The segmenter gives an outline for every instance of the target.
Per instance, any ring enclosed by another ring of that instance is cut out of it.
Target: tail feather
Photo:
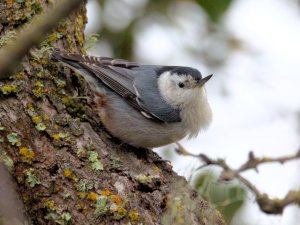
[[[73,66],[76,63],[88,64],[92,64],[102,66],[114,66],[126,68],[130,68],[139,66],[139,64],[134,62],[126,61],[128,60],[109,58],[111,57],[99,57],[82,55],[76,54],[72,54],[62,51],[59,49],[55,49],[52,53],[51,57],[53,60],[60,61],[64,62]]]
[[[84,57],[78,54],[72,54],[62,51],[58,49],[56,49],[52,52],[51,57],[53,59],[59,61],[67,62],[68,61],[79,62],[84,60]]]

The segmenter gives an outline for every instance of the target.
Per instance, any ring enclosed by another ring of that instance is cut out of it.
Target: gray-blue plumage
[[[162,97],[161,93],[159,91],[156,69],[160,67],[156,66],[151,66],[144,65],[132,68],[132,74],[134,77],[133,84],[136,90],[138,96],[137,100],[139,104],[147,113],[151,112],[151,115],[165,122],[180,122],[181,120],[180,116],[180,112],[178,108],[174,108],[167,103]]]
[[[84,69],[115,92],[121,96],[133,107],[144,115],[159,122],[164,122],[169,123],[181,121],[179,109],[174,108],[163,99],[158,87],[157,78],[157,73],[163,66],[142,65],[124,60],[115,59],[104,57],[96,57],[82,56],[70,54],[64,54],[60,52],[59,54],[53,53],[53,57],[66,63],[77,69]],[[175,70],[178,67],[174,67]]]

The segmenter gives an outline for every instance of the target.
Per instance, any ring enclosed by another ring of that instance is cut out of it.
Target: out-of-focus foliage
[[[231,223],[232,219],[235,214],[245,201],[246,195],[246,190],[242,188],[242,187],[238,185],[228,184],[223,184],[217,181],[217,176],[210,172],[205,172],[195,178],[194,185],[198,192],[204,199],[208,201],[212,204],[221,212],[224,217],[227,224]]]
[[[231,0],[196,0],[196,1],[205,11],[213,22],[219,22],[222,17],[226,12],[233,1]]]
[[[187,43],[186,51],[190,51],[198,60],[211,67],[220,66],[225,62],[231,50],[235,48],[231,42],[235,39],[222,23],[222,18],[229,9],[234,0],[185,0],[187,1],[177,0],[154,1],[148,0],[133,1],[125,0],[98,0],[100,8],[100,21],[97,21],[97,29],[96,33],[100,35],[99,42],[105,49],[109,49],[109,54],[114,57],[123,58],[131,60],[136,60],[136,52],[137,36],[141,33],[154,26],[160,26],[170,28],[182,33],[183,37],[186,33],[185,29],[189,29],[195,37],[199,39],[197,46],[193,47],[190,43]],[[191,18],[191,25],[198,24],[195,28],[184,28],[181,17]]]

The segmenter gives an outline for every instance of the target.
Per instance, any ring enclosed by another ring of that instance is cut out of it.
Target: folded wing
[[[180,121],[180,117],[179,110],[173,108],[163,100],[160,94],[157,83],[157,77],[154,66],[146,66],[120,59],[116,59],[105,57],[81,56],[82,55],[64,53],[55,51],[51,56],[55,59],[61,61],[80,71],[80,70],[84,69],[91,75],[98,79],[108,87],[121,96],[133,107],[142,113],[142,115],[149,119],[152,119],[158,122],[163,122],[168,123]]]

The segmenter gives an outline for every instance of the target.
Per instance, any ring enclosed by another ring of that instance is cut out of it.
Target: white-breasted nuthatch
[[[170,66],[148,65],[141,65],[137,63],[124,60],[105,57],[100,57],[86,56],[75,54],[70,54],[58,51],[53,51],[52,58],[63,62],[73,69],[77,70],[85,79],[89,84],[95,96],[94,101],[99,116],[104,125],[112,135],[127,143],[137,147],[157,147],[176,142],[185,137],[196,137],[201,130],[207,128],[210,123],[212,118],[212,114],[210,106],[207,100],[206,91],[203,85],[213,76],[211,75],[203,78],[199,71],[190,67]]]

